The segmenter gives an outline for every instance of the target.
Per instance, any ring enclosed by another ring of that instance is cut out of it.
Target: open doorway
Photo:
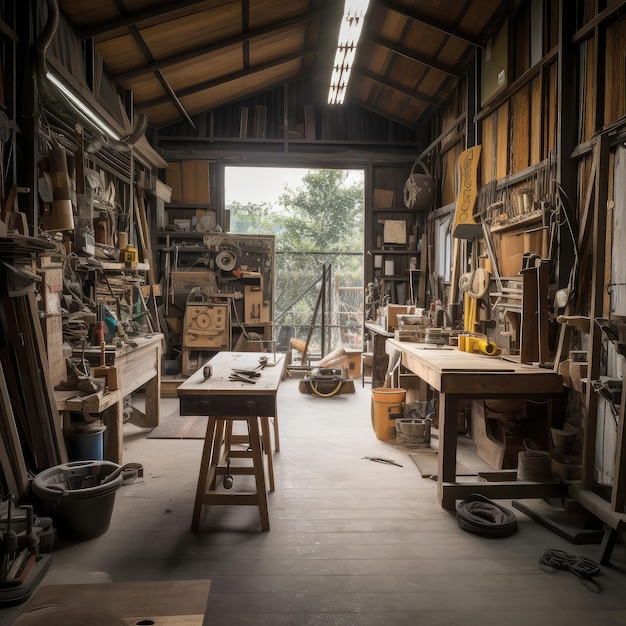
[[[287,351],[291,339],[304,340],[312,330],[308,353],[323,355],[338,347],[362,350],[362,312],[364,277],[363,263],[364,235],[364,171],[360,169],[343,170],[327,169],[229,166],[225,168],[225,207],[230,216],[230,232],[245,234],[271,234],[275,236],[274,337],[278,350]],[[323,307],[319,306],[321,285],[326,287]]]

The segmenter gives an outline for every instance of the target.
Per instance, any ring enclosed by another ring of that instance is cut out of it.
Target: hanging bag
[[[404,185],[404,204],[409,209],[428,211],[432,204],[434,199],[434,180],[424,163],[417,158],[413,165],[409,176]],[[424,173],[414,173],[417,165],[421,167]]]

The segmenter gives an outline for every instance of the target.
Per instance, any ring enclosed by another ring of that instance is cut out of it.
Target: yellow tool
[[[489,356],[495,355],[499,350],[499,348],[495,342],[491,341],[484,337],[464,334],[460,334],[458,344],[459,350],[467,352],[479,352]]]

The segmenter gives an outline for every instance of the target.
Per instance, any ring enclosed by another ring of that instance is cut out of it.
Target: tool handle
[[[101,361],[100,365],[103,366],[107,365],[106,364],[106,360],[105,355],[106,345],[104,341],[101,344]]]

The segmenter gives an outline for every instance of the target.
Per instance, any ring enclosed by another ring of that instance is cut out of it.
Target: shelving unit
[[[424,229],[424,213],[406,208],[403,203],[403,190],[404,184],[411,170],[411,164],[391,165],[384,164],[371,166],[369,208],[366,214],[366,265],[365,269],[366,283],[376,283],[381,300],[384,296],[390,303],[399,304],[411,303],[422,307],[426,305],[422,276],[422,237]]]

